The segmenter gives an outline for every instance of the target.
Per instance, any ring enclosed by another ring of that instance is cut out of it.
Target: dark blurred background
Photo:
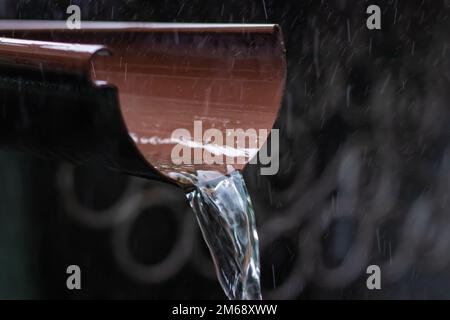
[[[437,0],[347,1],[289,0],[157,1],[113,0],[83,1],[1,0],[0,19],[67,19],[66,9],[69,4],[80,5],[83,20],[191,22],[279,23],[284,33],[288,62],[287,88],[277,126],[281,131],[280,173],[272,177],[262,177],[256,167],[247,167],[245,176],[254,204],[260,232],[263,287],[263,297],[289,299],[340,298],[450,298],[450,2]],[[182,192],[173,187],[129,177],[96,168],[75,168],[68,164],[42,160],[25,154],[0,151],[0,298],[46,298],[77,299],[100,298],[148,299],[171,298],[225,298],[215,277],[208,252]],[[72,264],[80,265],[82,272],[82,290],[69,291],[66,287],[66,267]],[[382,289],[370,291],[366,286],[366,267],[372,264],[380,265],[382,274]],[[366,9],[369,4],[378,4],[382,10],[381,30],[368,30]],[[145,204],[138,204],[138,195],[145,195]]]

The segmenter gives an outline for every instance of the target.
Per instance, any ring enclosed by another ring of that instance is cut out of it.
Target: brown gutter
[[[92,57],[96,54],[110,55],[109,51],[103,45],[89,45],[29,40],[25,40],[9,38],[0,38],[0,65],[9,67],[30,69],[39,71],[44,70],[58,72],[65,72],[83,74],[89,74],[92,66]]]
[[[142,32],[146,33],[151,32],[198,32],[202,33],[209,32],[225,33],[227,32],[234,33],[238,32],[249,33],[255,32],[260,33],[272,33],[278,26],[274,24],[246,24],[224,23],[169,23],[133,22],[108,22],[82,21],[82,29],[68,29],[65,21],[26,20],[0,20],[0,31],[28,31],[39,32],[43,31],[77,33],[81,33],[85,32],[89,33],[96,32]]]
[[[7,71],[0,75],[9,75],[12,70],[16,78],[21,76],[20,68],[32,66],[36,71],[31,78],[44,85],[49,83],[45,76],[56,79],[64,75],[64,81],[58,80],[54,84],[71,83],[74,87],[93,92],[89,109],[78,104],[78,109],[70,110],[81,119],[98,119],[91,126],[89,140],[96,146],[107,137],[117,140],[118,144],[110,149],[91,150],[87,153],[109,167],[136,175],[146,176],[146,166],[151,176],[160,175],[152,167],[165,174],[174,170],[212,169],[226,171],[225,165],[174,166],[170,154],[175,143],[170,143],[171,134],[175,129],[184,128],[193,133],[193,121],[202,121],[204,131],[209,128],[215,128],[223,132],[227,129],[270,129],[277,115],[283,90],[286,68],[281,33],[276,25],[186,24],[83,22],[81,30],[67,30],[64,21],[2,21],[0,25],[0,35],[14,40],[3,39],[0,43],[0,64],[8,64]],[[86,138],[72,133],[73,146],[78,144],[77,151],[67,151],[72,159],[79,158],[81,163],[87,162],[83,151]],[[101,98],[110,95],[110,99],[103,108],[115,114],[115,123],[106,123],[105,113],[98,104]],[[56,104],[62,95],[45,91],[46,100]],[[86,70],[86,65],[90,71],[84,71],[83,81],[77,82],[73,76],[80,70]],[[47,112],[56,121],[55,114],[57,107],[47,109],[43,107],[40,114]],[[27,40],[15,50],[13,46],[17,39]],[[115,135],[111,136],[103,127],[114,127]],[[122,145],[131,153],[125,156],[118,148]],[[33,110],[31,98],[25,110]],[[3,122],[22,120],[3,117]],[[106,48],[111,52],[110,56],[104,55]],[[42,92],[34,90],[34,94],[43,96]],[[236,165],[235,169],[240,169],[245,165]],[[78,99],[72,92],[72,99]]]

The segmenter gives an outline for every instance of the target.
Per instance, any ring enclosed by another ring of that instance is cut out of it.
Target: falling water
[[[225,176],[221,173],[209,171],[197,171],[197,175],[177,173],[170,175],[179,181],[187,182],[192,187],[187,190],[187,197],[195,213],[204,238],[207,244],[214,262],[217,276],[222,287],[229,299],[261,299],[258,237],[256,229],[253,207],[243,177],[239,171],[235,171]]]

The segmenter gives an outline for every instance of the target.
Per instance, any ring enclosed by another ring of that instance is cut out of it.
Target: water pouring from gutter
[[[75,163],[100,165],[129,174],[168,182],[184,188],[213,258],[220,283],[229,299],[260,299],[258,238],[252,204],[240,172],[263,145],[268,135],[258,135],[259,130],[271,130],[280,106],[286,71],[283,42],[279,28],[273,25],[165,24],[141,23],[83,23],[82,30],[66,30],[64,22],[9,22],[0,22],[0,76],[0,87],[6,107],[0,120],[0,144],[27,149],[39,154],[67,159]],[[207,157],[221,157],[226,161],[204,161]],[[198,122],[202,127],[202,134],[195,133]],[[232,130],[236,129],[228,143],[224,143]],[[236,141],[247,142],[240,145]]]

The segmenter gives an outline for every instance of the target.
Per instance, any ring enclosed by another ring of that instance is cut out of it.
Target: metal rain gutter
[[[270,130],[277,116],[284,88],[286,72],[285,51],[279,26],[273,25],[138,23],[104,22],[83,22],[81,30],[68,30],[64,21],[21,21],[7,20],[0,23],[0,144],[23,149],[42,155],[69,160],[75,163],[97,165],[137,176],[169,181],[166,175],[174,169],[188,171],[203,169],[211,169],[226,172],[226,166],[200,164],[175,166],[170,155],[175,144],[171,136],[174,130],[182,128],[194,133],[194,121],[201,121],[204,130],[214,128],[224,133],[230,128]],[[246,163],[234,167],[242,170]]]

